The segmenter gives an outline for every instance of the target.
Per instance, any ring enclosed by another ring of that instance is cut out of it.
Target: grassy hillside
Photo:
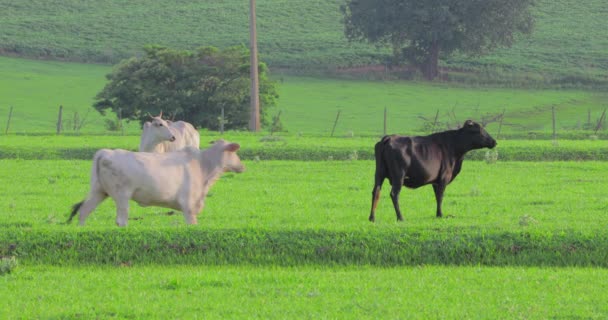
[[[60,0],[38,1],[28,0],[22,1],[0,0],[0,49],[3,53],[31,57],[45,57],[84,61],[111,62],[137,53],[144,44],[155,43],[180,48],[192,48],[203,45],[212,45],[221,47],[248,43],[248,2],[235,0],[162,2],[146,0],[126,1],[102,0],[98,1]],[[523,39],[510,49],[502,49],[481,59],[457,57],[444,62],[445,66],[478,70],[487,79],[503,82],[540,81],[544,82],[594,85],[606,83],[608,44],[604,32],[607,28],[608,14],[604,0],[539,0],[534,10],[537,28],[531,38]],[[349,44],[344,37],[339,6],[344,0],[313,0],[307,1],[257,0],[259,47],[262,59],[274,67],[298,69],[359,66],[380,61],[379,56],[388,52],[361,43]],[[464,80],[470,79],[454,72],[452,78]],[[514,77],[511,71],[516,71],[521,75]]]
[[[196,1],[162,2],[145,0],[127,1],[104,0],[100,1],[59,0],[51,1],[20,1],[0,0],[0,27],[0,47],[7,51],[29,56],[38,56],[107,62],[135,54],[144,44],[155,43],[180,48],[193,48],[205,45],[222,47],[249,43],[249,6],[247,1],[224,0],[220,1]],[[317,64],[334,65],[366,62],[365,56],[377,50],[365,45],[350,45],[343,37],[339,9],[339,0],[290,1],[286,0],[257,0],[259,46],[262,58],[275,66],[291,68]]]
[[[297,77],[276,78],[280,96],[277,108],[269,112],[275,115],[280,109],[282,122],[291,134],[320,135],[330,135],[337,112],[342,111],[334,135],[341,136],[379,135],[383,132],[383,109],[388,108],[387,132],[422,133],[429,132],[429,125],[439,110],[438,129],[444,129],[447,121],[453,126],[469,118],[479,120],[488,115],[505,112],[505,121],[501,132],[522,138],[532,132],[537,136],[546,136],[552,131],[551,108],[555,107],[557,111],[557,129],[562,134],[575,130],[588,138],[589,132],[582,132],[589,118],[594,126],[606,106],[606,96],[593,92],[578,90],[532,90],[493,88],[475,88],[399,81],[383,82],[320,79]],[[10,106],[14,107],[9,133],[55,132],[59,105],[64,105],[64,130],[71,133],[75,113],[86,120],[81,133],[98,133],[107,132],[104,125],[106,119],[115,119],[115,115],[108,115],[105,119],[91,108],[94,97],[103,87],[106,82],[104,75],[110,72],[110,66],[40,61],[0,57],[0,117],[0,131],[4,133]],[[132,123],[126,126],[126,134],[137,134],[141,131],[137,123]],[[488,128],[497,133],[498,122],[493,122]]]

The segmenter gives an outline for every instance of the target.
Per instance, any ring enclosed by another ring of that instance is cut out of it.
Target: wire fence
[[[482,124],[495,138],[508,137],[538,139],[578,139],[593,136],[603,139],[608,135],[606,108],[574,112],[567,109],[559,109],[554,106],[532,113],[518,112],[509,112],[508,108],[493,112],[480,112],[473,109],[465,111],[450,109],[425,110],[417,113],[405,112],[399,108],[370,108],[369,112],[353,111],[346,108],[337,108],[333,111],[328,110],[323,114],[309,114],[278,111],[272,118],[266,130],[271,133],[288,131],[293,134],[303,133],[333,137],[347,137],[392,134],[425,134],[459,128],[465,120],[472,119]],[[11,106],[0,107],[0,124],[4,125],[0,132],[6,134],[62,134],[66,135],[79,134],[113,134],[132,135],[142,133],[139,121],[127,121],[112,113],[103,116],[93,109],[64,106],[49,108],[40,113]],[[218,114],[218,128],[230,120]]]

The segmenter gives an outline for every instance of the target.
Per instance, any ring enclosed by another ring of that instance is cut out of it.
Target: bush
[[[7,274],[10,274],[16,268],[18,264],[17,260],[14,256],[12,257],[2,257],[0,260],[0,276]]]

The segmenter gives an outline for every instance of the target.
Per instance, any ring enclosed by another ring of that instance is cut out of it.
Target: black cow
[[[494,148],[497,143],[480,124],[468,119],[460,129],[441,132],[425,136],[416,136],[412,137],[395,135],[385,136],[375,145],[375,154],[376,162],[375,183],[372,193],[372,205],[369,220],[375,222],[375,211],[379,200],[380,192],[384,179],[388,178],[392,186],[391,197],[399,222],[403,220],[399,205],[399,194],[403,185],[410,188],[417,188],[427,184],[433,184],[437,205],[436,217],[442,217],[441,203],[446,186],[459,174],[465,154],[470,150],[485,148]]]

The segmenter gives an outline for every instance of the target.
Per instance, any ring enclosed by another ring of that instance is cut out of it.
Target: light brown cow
[[[244,168],[236,152],[240,148],[239,144],[218,140],[210,148],[203,150],[191,147],[168,153],[152,153],[102,149],[96,152],[93,161],[89,194],[85,200],[74,205],[68,223],[79,211],[79,221],[82,226],[91,212],[107,197],[111,197],[115,201],[117,214],[116,222],[118,226],[125,226],[128,220],[129,200],[133,200],[142,206],[158,206],[182,211],[188,224],[197,224],[197,213],[203,209],[205,198],[210,188],[224,171],[243,172]]]
[[[151,121],[144,123],[142,134],[139,147],[139,152],[155,152],[160,153],[169,152],[181,149],[188,146],[199,148],[200,140],[200,134],[191,124],[183,121],[178,121],[174,122],[162,119],[162,111],[159,116],[151,117]]]

